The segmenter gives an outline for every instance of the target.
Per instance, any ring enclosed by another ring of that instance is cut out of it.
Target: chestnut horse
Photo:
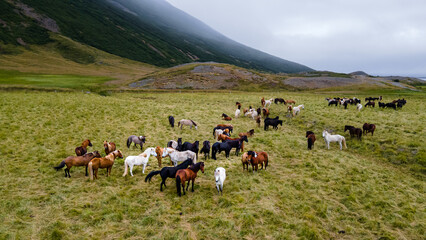
[[[114,150],[114,151],[110,153],[106,156],[102,158],[94,158],[89,162],[88,166],[90,178],[90,180],[93,180],[95,175],[96,180],[98,177],[97,178],[98,169],[101,168],[107,168],[107,178],[109,174],[110,176],[111,174],[111,170],[113,165],[116,158],[123,158],[122,152],[119,150]]]
[[[244,136],[251,137],[254,135],[254,129],[249,130],[248,132],[244,133],[239,133],[238,136],[240,137]]]
[[[252,166],[252,171],[256,170],[257,172],[258,168],[258,165],[261,164],[261,169],[263,169],[263,165],[265,162],[265,171],[268,164],[268,154],[265,152],[259,152],[249,151],[247,152],[248,156],[248,159]]]
[[[57,171],[62,168],[66,165],[68,167],[64,170],[65,172],[65,177],[71,177],[70,175],[70,171],[69,171],[72,166],[86,166],[86,172],[85,176],[88,176],[88,164],[93,158],[97,157],[101,157],[101,156],[98,151],[94,151],[94,152],[84,154],[83,156],[70,156],[63,160],[58,166],[54,167]]]
[[[265,107],[265,101],[264,97],[262,97],[261,102],[262,107]]]
[[[83,156],[86,152],[87,154],[87,148],[88,146],[92,147],[92,144],[89,139],[85,139],[79,147],[75,148],[75,152],[77,156]]]
[[[224,113],[222,114],[223,120],[227,121],[231,121],[233,119],[226,114]]]
[[[364,135],[369,132],[373,133],[372,134],[372,137],[376,128],[375,124],[371,124],[365,123],[363,126],[363,131]]]
[[[113,142],[109,142],[105,140],[104,143],[104,147],[106,155],[107,155],[112,152],[116,150],[116,144]]]
[[[262,111],[263,115],[265,118],[269,117],[270,112],[269,111],[267,108],[263,108]]]
[[[296,101],[292,100],[285,100],[285,104],[296,104]]]
[[[192,179],[192,190],[190,191],[194,192],[194,183],[196,176],[197,178],[197,173],[201,168],[202,173],[204,173],[204,162],[200,162],[195,164],[186,169],[181,169],[176,172],[176,181],[177,193],[180,198],[181,194],[181,187],[180,187],[182,184],[183,193],[185,196],[185,185],[186,181],[188,181],[188,185],[187,186],[186,191],[188,191],[189,185]]]

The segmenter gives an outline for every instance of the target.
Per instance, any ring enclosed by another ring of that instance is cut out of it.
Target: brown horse
[[[178,196],[181,196],[181,184],[182,186],[184,196],[185,194],[185,185],[186,181],[188,181],[188,185],[187,186],[186,191],[188,191],[189,185],[192,179],[192,190],[190,191],[194,192],[194,183],[196,176],[197,178],[197,173],[201,168],[202,173],[204,173],[204,162],[200,162],[195,164],[186,169],[181,169],[176,172],[176,182],[177,192]]]
[[[265,152],[260,152],[248,151],[247,154],[248,154],[249,162],[251,163],[252,167],[252,171],[256,170],[257,172],[258,168],[258,165],[261,164],[261,169],[263,169],[263,165],[265,162],[265,171],[268,164],[268,154]]]
[[[243,168],[243,172],[246,168],[248,172],[249,158],[248,153],[243,153],[241,161],[242,161]]]
[[[307,131],[306,134],[307,141],[308,145],[308,149],[311,150],[314,145],[314,143],[316,140],[315,134],[311,131]]]
[[[244,136],[251,137],[254,135],[254,129],[249,130],[248,132],[244,133],[239,133],[238,136],[240,137]]]
[[[94,151],[94,152],[84,154],[83,156],[70,156],[63,160],[58,166],[54,167],[57,171],[62,168],[66,165],[68,167],[64,170],[65,172],[65,177],[71,177],[70,175],[70,171],[69,171],[72,166],[86,166],[86,175],[84,176],[88,176],[88,164],[93,158],[97,157],[101,157],[101,156],[98,151]]]
[[[363,131],[364,135],[369,132],[373,133],[372,134],[372,137],[376,128],[375,124],[371,124],[365,123],[363,126]]]
[[[227,115],[224,113],[223,112],[222,116],[225,121],[230,121],[233,119]]]
[[[257,116],[256,119],[257,126],[260,127],[261,121],[261,117],[259,116]]]
[[[269,116],[270,112],[269,111],[267,108],[263,108],[262,111],[264,118],[270,117]]]
[[[265,101],[264,97],[262,97],[261,102],[262,107],[265,107]]]
[[[104,142],[104,146],[105,152],[107,155],[112,152],[116,150],[116,144],[113,142],[109,142],[105,140]]]
[[[158,146],[155,149],[156,155],[157,153],[156,159],[157,157],[158,164],[161,169],[162,165],[162,157],[163,151],[164,149]],[[173,165],[173,163],[171,160],[171,164]]]
[[[236,102],[236,107],[237,105],[240,109],[241,107],[241,103],[240,102]]]
[[[288,104],[296,104],[296,101],[292,100],[285,100],[285,103]]]
[[[92,144],[89,139],[85,139],[79,147],[75,148],[75,152],[77,156],[83,156],[86,152],[87,154],[87,148],[88,146],[92,147]]]
[[[107,178],[109,174],[110,176],[111,174],[111,170],[113,165],[116,158],[123,158],[122,152],[119,150],[114,150],[106,156],[102,158],[94,158],[89,162],[88,166],[90,178],[90,180],[93,180],[95,175],[96,180],[98,177],[97,178],[98,169],[101,168],[107,168]]]
[[[294,112],[293,111],[293,106],[291,105],[290,104],[287,108],[287,112],[290,113]]]

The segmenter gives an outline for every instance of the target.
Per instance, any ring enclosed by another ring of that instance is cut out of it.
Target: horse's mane
[[[194,121],[190,119],[190,120],[193,124],[193,125],[197,126],[197,125]]]

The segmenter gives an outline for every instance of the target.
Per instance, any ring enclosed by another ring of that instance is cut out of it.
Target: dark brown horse
[[[181,184],[182,186],[184,196],[185,194],[185,185],[186,181],[188,181],[188,185],[187,186],[186,191],[188,191],[189,185],[192,179],[192,190],[190,191],[194,192],[194,183],[196,176],[197,178],[197,173],[200,169],[204,174],[204,162],[199,162],[195,164],[186,169],[181,169],[176,172],[176,182],[177,192],[178,196],[181,196]]]
[[[107,155],[112,152],[116,150],[116,144],[113,142],[109,142],[105,140],[104,142],[104,146],[105,152]]]
[[[86,166],[86,176],[88,176],[88,164],[92,159],[96,157],[100,158],[101,156],[98,151],[94,151],[94,152],[84,154],[83,156],[70,156],[65,159],[56,167],[53,168],[57,170],[57,171],[62,168],[66,165],[68,167],[64,170],[65,172],[65,177],[71,177],[70,175],[70,171],[69,171],[72,166]]]
[[[262,112],[264,117],[265,118],[269,117],[270,112],[269,111],[267,108],[262,108]]]
[[[364,135],[369,132],[371,132],[371,133],[373,137],[374,132],[376,128],[377,127],[373,124],[371,124],[365,123],[363,126],[363,131]]]
[[[249,160],[248,159],[252,166],[252,171],[256,170],[257,172],[258,168],[258,165],[261,164],[261,169],[263,169],[263,165],[265,162],[265,171],[268,164],[268,154],[265,152],[259,152],[249,151],[247,152]]]
[[[109,174],[110,176],[111,174],[111,170],[113,165],[116,158],[123,158],[122,152],[119,150],[115,150],[103,158],[93,158],[88,164],[89,173],[90,177],[90,180],[93,180],[95,175],[96,180],[98,177],[97,178],[98,169],[101,168],[107,168],[107,178]]]
[[[308,145],[308,149],[311,150],[314,145],[314,143],[316,140],[315,134],[311,131],[307,131],[306,134],[307,141]]]
[[[286,104],[285,100],[282,98],[275,98],[274,101],[275,104],[279,103],[278,102]]]
[[[233,119],[227,115],[224,113],[223,112],[222,116],[225,121],[230,121]]]
[[[92,144],[89,139],[85,139],[79,147],[75,148],[75,152],[77,156],[83,156],[86,152],[87,154],[87,148],[88,146],[92,147]]]
[[[374,108],[375,106],[375,102],[370,102],[370,101],[364,105],[366,106],[364,107],[370,106]]]
[[[265,105],[265,101],[264,97],[262,97],[261,102],[262,107],[266,106]]]
[[[354,126],[345,125],[344,133],[345,132],[348,130],[349,130],[351,137],[355,137],[356,136],[360,141],[362,136],[363,131],[359,128],[355,128]]]

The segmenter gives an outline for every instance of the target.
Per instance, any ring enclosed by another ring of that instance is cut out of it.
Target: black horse
[[[184,151],[188,150],[193,152],[196,153],[196,158],[198,159],[199,143],[199,141],[195,141],[194,143],[187,142],[183,143],[182,147],[180,151]]]
[[[329,100],[328,106],[334,105],[337,106],[338,105],[338,101],[336,100],[331,100],[330,102]]]
[[[355,136],[360,140],[361,140],[362,134],[363,133],[362,129],[358,128],[356,128],[353,126],[345,125],[345,127],[344,131],[345,133],[348,129],[352,138],[353,137]]]
[[[396,110],[396,104],[392,102],[391,103],[387,103],[384,105],[388,108],[392,108]]]
[[[169,118],[168,116],[169,122],[172,128],[173,127],[174,129],[174,121],[175,121],[173,116],[169,116]]]
[[[167,178],[175,178],[176,172],[180,169],[186,169],[188,166],[193,164],[193,160],[189,158],[187,160],[175,167],[165,167],[163,168],[159,171],[153,171],[148,174],[145,179],[145,182],[149,181],[150,182],[152,177],[158,174],[160,174],[162,181],[160,185],[160,191],[164,190],[162,189],[163,183],[166,188],[166,186],[165,182]]]
[[[217,160],[216,155],[216,153],[221,153],[221,151],[225,151],[225,154],[226,158],[229,158],[230,152],[232,148],[229,144],[228,142],[222,142],[224,143],[218,142],[217,142],[213,144],[212,149],[212,159]]]
[[[278,102],[286,104],[285,100],[282,98],[275,98],[274,101],[275,104],[279,103]]]
[[[206,161],[208,156],[209,159],[210,157],[210,142],[208,141],[204,141],[203,144],[203,146],[201,150],[200,149],[200,153],[204,153],[205,159]]]
[[[264,121],[264,129],[265,131],[269,129],[268,128],[269,126],[273,126],[273,129],[278,129],[278,124],[282,126],[282,122],[284,121],[278,119],[280,118],[278,116],[272,119],[270,118],[266,118]]]
[[[224,141],[227,142],[231,147],[231,149],[234,148],[236,149],[236,156],[238,156],[239,152],[244,141],[247,142],[248,142],[247,136],[242,136],[242,137],[236,140],[228,140]]]

